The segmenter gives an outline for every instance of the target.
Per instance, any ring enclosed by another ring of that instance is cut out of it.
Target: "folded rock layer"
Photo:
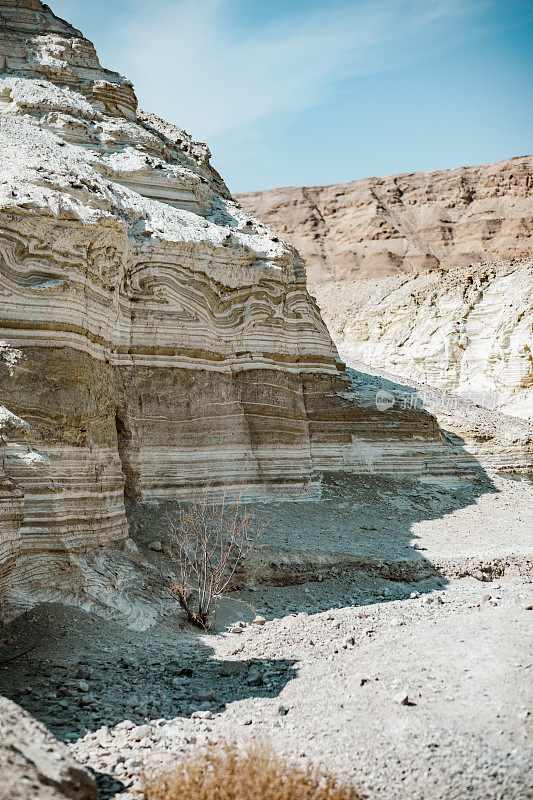
[[[2,457],[0,487],[0,594],[11,608],[28,606],[37,591],[54,598],[66,585],[84,587],[82,556],[101,547],[119,546],[128,536],[127,506],[131,521],[139,505],[190,496],[194,488],[210,485],[272,498],[311,496],[324,470],[453,475],[465,467],[455,455],[451,461],[433,416],[419,412],[377,408],[373,397],[364,399],[349,380],[314,301],[307,292],[303,263],[294,249],[240,209],[209,162],[209,150],[180,129],[138,109],[132,85],[119,75],[102,68],[91,43],[37,0],[0,0],[0,368]]]

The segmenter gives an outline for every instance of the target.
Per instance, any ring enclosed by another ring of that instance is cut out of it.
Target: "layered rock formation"
[[[412,173],[374,178],[327,186],[286,188],[238,195],[243,207],[284,236],[297,248],[306,261],[309,279],[314,282],[386,275],[437,268],[461,267],[474,263],[529,257],[533,249],[533,156],[523,156],[495,164],[423,173]]]
[[[457,474],[464,466],[447,448],[433,417],[415,410],[377,410],[374,397],[363,398],[349,381],[316,305],[307,292],[303,264],[294,249],[240,209],[209,162],[209,149],[157,117],[138,111],[131,83],[101,66],[91,43],[37,0],[0,0],[0,153],[0,378],[2,454],[0,488],[0,593],[10,609],[27,607],[37,596],[49,598],[91,590],[82,558],[100,548],[123,544],[142,504],[155,509],[159,501],[188,496],[192,487],[224,485],[264,497],[298,497],[314,493],[324,469],[401,474]]]
[[[438,270],[378,279],[364,279],[313,284],[310,289],[316,296],[326,322],[344,360],[351,365],[366,364],[412,381],[450,391],[483,406],[533,421],[533,260],[525,259],[452,269],[445,272]]]

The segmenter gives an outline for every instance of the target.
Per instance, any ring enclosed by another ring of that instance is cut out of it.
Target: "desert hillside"
[[[412,272],[438,267],[447,268],[475,263],[526,257],[531,255],[533,244],[533,156],[525,155],[494,164],[423,173],[412,173],[372,178],[327,186],[291,187],[237,195],[243,208],[276,230],[297,248],[306,261],[309,281],[337,280]]]
[[[343,359],[351,366],[365,364],[372,368],[385,370],[401,378],[461,394],[482,405],[528,419],[533,418],[533,356],[532,352],[533,296],[533,156],[523,156],[492,165],[375,178],[330,186],[291,188],[240,195],[241,205],[295,244],[306,260],[309,285]]]
[[[449,393],[448,389],[495,392],[515,412],[531,389],[531,260],[515,258],[530,246],[531,210],[527,208],[531,160],[520,159],[479,172],[468,170],[365,182],[358,209],[373,238],[342,236],[318,214],[313,247],[329,225],[314,275],[331,280],[308,285],[303,261],[293,245],[238,205],[210,161],[209,149],[175,125],[139,109],[131,81],[101,65],[93,44],[40,0],[0,0],[0,800],[406,800],[524,800],[531,778],[531,646],[524,633],[532,610],[533,424]],[[465,258],[486,256],[498,238],[498,262],[444,269],[423,242],[419,221],[436,237],[445,214],[457,222],[456,249]],[[255,768],[265,753],[282,789],[263,777],[252,787],[248,768],[230,771],[231,791],[224,792],[214,758],[249,754]],[[353,280],[365,254],[383,276]],[[184,773],[211,781],[211,789],[182,790]],[[179,49],[189,29],[183,25],[171,32]],[[327,267],[327,247],[347,255]],[[409,373],[441,390],[396,377]],[[295,773],[304,793],[293,791]]]

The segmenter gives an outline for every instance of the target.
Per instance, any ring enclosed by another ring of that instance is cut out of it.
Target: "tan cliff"
[[[412,173],[372,178],[328,186],[292,187],[238,195],[243,208],[276,230],[296,247],[306,261],[309,281],[339,280],[415,272],[440,267],[444,269],[476,263],[529,257],[533,249],[533,156],[527,155],[494,164],[422,173]]]

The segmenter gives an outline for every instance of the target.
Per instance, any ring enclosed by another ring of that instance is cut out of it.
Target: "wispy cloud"
[[[159,0],[148,5],[144,0],[93,0],[87,26],[94,29],[99,16],[111,15],[96,40],[105,65],[119,69],[133,79],[142,105],[187,128],[194,135],[205,140],[220,136],[254,137],[265,119],[295,113],[320,102],[335,82],[398,67],[422,59],[428,54],[479,34],[478,15],[496,0],[333,0],[329,3],[272,3],[272,14],[262,10],[260,25],[249,10],[256,0]],[[66,16],[75,9],[79,20],[82,0],[52,0],[53,9]]]
[[[139,96],[172,119],[183,120],[196,136],[207,137],[253,127],[271,115],[297,111],[319,102],[332,81],[393,66],[421,55],[438,38],[438,31],[470,10],[472,2],[428,2],[424,0],[335,3],[312,10],[282,14],[265,22],[257,28],[239,26],[238,0],[166,0],[155,7],[147,21],[146,6],[130,17],[122,33],[121,58],[129,74],[135,74]]]

